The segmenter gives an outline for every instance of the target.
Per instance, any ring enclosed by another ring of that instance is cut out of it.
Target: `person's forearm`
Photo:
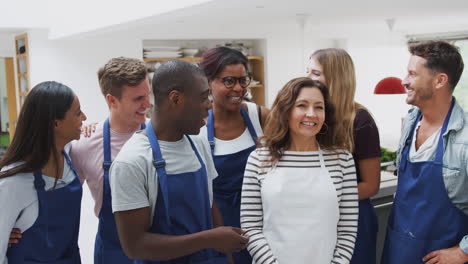
[[[361,182],[359,183],[358,184],[358,190],[359,200],[362,200],[367,199],[377,194],[379,190],[379,188],[374,185],[376,184],[373,184],[365,182]]]
[[[134,243],[130,243],[126,245],[122,243],[123,248],[128,257],[132,259],[138,259],[158,261],[170,260],[189,255],[206,248],[212,248],[210,236],[210,230],[208,230],[192,234],[180,236],[176,236],[157,234],[147,232],[139,239],[134,241]]]
[[[215,202],[213,201],[212,209],[212,213],[213,225],[215,227],[224,226],[224,222],[221,214]]]

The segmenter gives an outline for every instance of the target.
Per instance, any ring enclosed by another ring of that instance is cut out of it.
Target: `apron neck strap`
[[[448,125],[452,112],[455,103],[455,99],[453,96],[452,99],[451,105],[444,121],[444,123],[440,132],[440,134],[438,142],[436,154],[435,161],[438,162],[442,163],[443,159],[444,146],[443,145],[443,136],[447,130]]]
[[[214,116],[213,111],[211,108],[208,113],[207,126],[207,135],[211,150],[212,155],[214,155],[215,142],[214,139]],[[257,134],[249,117],[248,114],[242,106],[241,105],[240,110],[241,114],[243,118],[245,124],[255,144],[257,143],[258,138]]]

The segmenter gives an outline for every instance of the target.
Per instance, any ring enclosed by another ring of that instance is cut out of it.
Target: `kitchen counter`
[[[381,179],[380,190],[375,196],[371,197],[371,201],[374,206],[377,215],[378,223],[377,246],[377,253],[376,251],[377,258],[376,263],[379,264],[382,251],[385,239],[386,230],[388,218],[391,212],[393,201],[395,191],[396,193],[397,183],[397,177],[390,172],[386,171],[381,171]]]

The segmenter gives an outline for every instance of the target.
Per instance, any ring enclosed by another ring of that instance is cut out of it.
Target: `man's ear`
[[[116,105],[116,103],[118,99],[114,96],[110,94],[106,94],[105,99],[109,107],[110,108],[111,108]]]
[[[175,90],[173,90],[169,93],[168,97],[170,104],[175,106],[183,104],[185,99],[184,94],[179,91]]]
[[[448,86],[448,75],[445,73],[437,73],[434,80],[435,84],[436,91],[446,86]]]

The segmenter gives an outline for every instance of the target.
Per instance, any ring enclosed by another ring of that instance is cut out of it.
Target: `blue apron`
[[[38,216],[34,224],[27,230],[23,234],[19,244],[14,244],[7,252],[8,262],[12,264],[80,264],[81,262],[78,244],[78,237],[80,221],[80,216],[82,192],[82,187],[77,173],[67,154],[63,152],[65,158],[75,175],[75,179],[68,185],[55,190],[44,191],[45,182],[40,171],[34,173],[34,185],[37,192],[39,207]]]
[[[244,173],[248,158],[251,152],[256,149],[257,135],[250,119],[246,111],[241,107],[240,109],[245,123],[255,144],[252,146],[236,153],[221,155],[215,155],[214,152],[215,145],[214,140],[214,118],[212,109],[209,110],[209,114],[207,122],[207,133],[215,166],[219,176],[213,181],[213,187],[214,199],[219,210],[223,218],[224,224],[227,226],[240,227],[240,212],[241,192]],[[246,248],[240,252],[232,254],[233,258],[235,264],[252,264],[252,259]]]
[[[109,170],[112,163],[111,152],[111,145],[109,119],[106,120],[103,125],[103,148],[104,158],[103,167],[104,171],[103,186],[103,191],[102,206],[99,215],[99,222],[98,231],[96,235],[94,255],[94,264],[111,264],[115,263],[124,264],[130,264],[134,262],[128,258],[121,247],[116,226],[114,215],[112,211],[112,201],[109,180]],[[141,124],[141,129],[146,128],[145,124]]]
[[[177,236],[191,234],[211,229],[213,228],[212,217],[208,188],[208,180],[205,165],[191,139],[187,136],[193,150],[196,155],[201,166],[197,171],[174,174],[167,174],[165,169],[166,163],[162,156],[157,137],[155,131],[151,122],[146,127],[146,132],[152,149],[153,157],[153,164],[156,169],[158,180],[158,194],[151,228],[150,232],[154,233]],[[211,249],[204,249],[193,254],[169,261],[150,261],[138,260],[133,263],[140,264],[147,264],[151,263],[166,264],[187,264],[191,263],[206,264],[227,264],[227,257],[216,251]]]
[[[349,264],[376,264],[376,249],[377,239],[378,225],[378,221],[375,210],[370,200],[370,199],[359,200],[359,210],[358,225],[358,229],[355,246],[352,258]]]
[[[409,161],[409,153],[412,139],[411,132],[403,149],[399,171],[398,186],[391,215],[390,215],[382,261],[382,264],[423,263],[422,258],[430,252],[455,246],[468,231],[468,216],[453,205],[447,194],[443,180],[443,135],[446,131],[455,100],[452,97],[452,104],[442,127],[434,161],[414,162]],[[415,130],[416,121],[411,131]],[[420,113],[418,120],[422,119]]]

